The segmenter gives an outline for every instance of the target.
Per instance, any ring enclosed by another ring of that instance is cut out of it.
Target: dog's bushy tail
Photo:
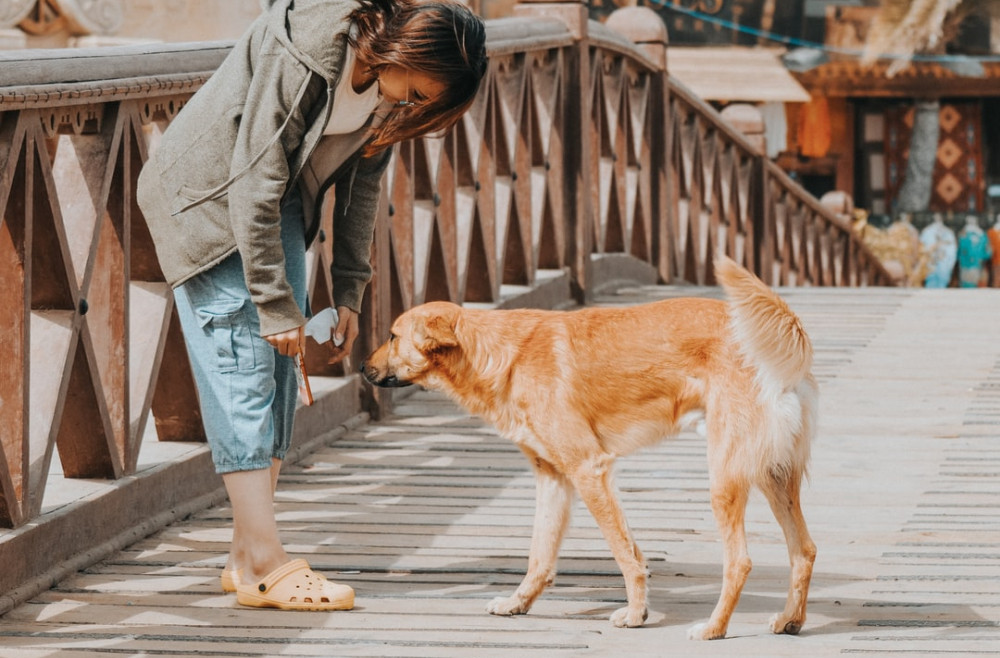
[[[753,364],[764,379],[778,384],[782,389],[787,389],[799,383],[811,370],[813,355],[811,342],[799,319],[779,296],[757,277],[728,257],[721,255],[714,260],[716,278],[726,292],[730,304],[731,328],[744,356]]]

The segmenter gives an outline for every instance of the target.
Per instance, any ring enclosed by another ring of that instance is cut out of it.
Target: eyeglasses
[[[407,108],[415,107],[417,103],[413,101],[409,100],[411,89],[411,85],[410,78],[411,74],[409,70],[406,70],[406,99],[398,101],[397,100],[396,107]]]
[[[427,100],[420,92],[413,89],[411,79],[411,71],[401,68],[397,70],[402,70],[405,75],[404,81],[405,87],[405,99],[401,99],[394,102],[390,107],[399,109],[406,108],[414,108],[422,104]],[[382,94],[381,84],[383,79],[379,78],[378,83],[380,86],[380,94]],[[399,90],[398,84],[394,81],[396,85],[395,91]],[[411,101],[411,95],[414,97]]]

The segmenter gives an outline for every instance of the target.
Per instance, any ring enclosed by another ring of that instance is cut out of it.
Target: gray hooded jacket
[[[364,290],[371,277],[370,250],[382,175],[389,158],[389,149],[373,159],[361,157],[360,150],[336,172],[323,171],[322,164],[310,160],[328,122],[347,47],[349,16],[359,5],[353,0],[263,0],[268,9],[255,22],[204,86],[194,95],[165,131],[160,146],[141,172],[136,196],[154,241],[159,262],[169,285],[176,286],[219,263],[237,250],[242,255],[248,288],[259,315],[262,336],[294,329],[306,323],[284,274],[284,254],[280,238],[280,203],[286,192],[301,193],[305,204],[307,245],[318,232],[320,197],[332,182],[340,181],[334,212],[334,262],[332,268],[335,303],[359,311]],[[309,184],[292,185],[309,165]]]

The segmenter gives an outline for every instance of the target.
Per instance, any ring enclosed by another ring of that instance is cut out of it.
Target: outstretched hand
[[[355,341],[359,334],[359,326],[358,313],[344,306],[337,306],[339,321],[334,330],[334,337],[331,343],[332,347],[329,365],[334,365],[350,355]]]

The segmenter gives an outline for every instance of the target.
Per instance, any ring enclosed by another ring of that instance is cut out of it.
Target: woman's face
[[[428,102],[434,102],[446,92],[446,84],[426,74],[409,70],[396,66],[388,66],[379,73],[378,82],[383,99],[394,105],[421,105]]]

